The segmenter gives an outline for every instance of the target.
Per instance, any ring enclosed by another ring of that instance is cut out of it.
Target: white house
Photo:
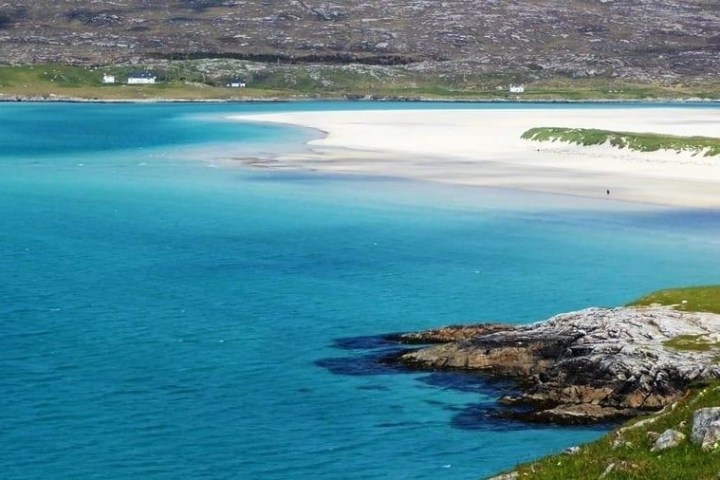
[[[226,86],[230,88],[244,88],[246,87],[246,83],[238,80],[234,80],[229,83]]]
[[[149,72],[136,72],[129,75],[127,82],[129,84],[156,84],[156,76]]]
[[[510,85],[509,88],[510,93],[524,93],[525,89],[523,85]]]
[[[116,81],[115,76],[107,74],[104,74],[103,76],[102,83],[105,84],[114,84]]]

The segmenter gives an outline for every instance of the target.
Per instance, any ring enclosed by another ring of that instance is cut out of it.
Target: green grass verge
[[[652,423],[623,431],[618,429],[595,442],[582,446],[579,452],[573,455],[563,454],[553,455],[536,462],[525,464],[516,468],[520,479],[556,480],[573,479],[594,479],[603,478],[607,480],[651,479],[656,480],[717,479],[720,472],[720,449],[706,452],[689,441],[693,412],[700,408],[720,406],[720,381],[701,388],[691,389],[685,397],[672,409],[651,416],[655,419]],[[659,452],[651,452],[655,437],[671,427],[685,434],[687,438],[680,446]],[[625,427],[636,423],[644,419],[629,421]],[[615,465],[602,477],[611,465]]]
[[[194,77],[186,78],[175,77],[166,73],[162,81],[154,85],[128,85],[123,83],[128,74],[141,68],[120,67],[98,68],[58,65],[36,65],[32,66],[0,66],[0,97],[27,97],[53,99],[58,98],[76,98],[92,100],[125,100],[136,99],[225,100],[249,98],[258,99],[269,98],[291,98],[294,92],[286,90],[275,90],[271,88],[254,88],[234,89],[211,85],[196,81]],[[119,83],[108,85],[101,84],[104,72],[115,75]]]
[[[628,304],[628,306],[648,306],[656,304],[660,305],[671,306],[679,310],[718,313],[720,314],[720,285],[712,285],[710,286],[702,286],[683,288],[661,290],[642,297]]]
[[[720,155],[720,138],[703,137],[697,136],[687,137],[646,133],[620,132],[596,129],[549,127],[540,127],[530,129],[522,134],[522,138],[534,141],[544,142],[549,141],[553,142],[557,141],[586,146],[608,144],[614,147],[637,151],[648,152],[662,150],[669,150],[679,152],[685,151],[706,156],[715,156]]]
[[[520,73],[476,73],[418,72],[410,69],[356,66],[304,65],[273,65],[248,62],[199,60],[175,61],[147,68],[160,75],[161,83],[154,86],[102,85],[102,73],[114,74],[122,83],[130,71],[146,69],[142,66],[111,65],[102,67],[90,67],[63,65],[32,65],[22,66],[0,65],[0,95],[26,97],[70,97],[90,99],[199,99],[288,98],[392,98],[438,100],[462,100],[466,101],[493,100],[559,101],[614,100],[709,99],[720,98],[720,81],[707,81],[701,84],[681,84],[640,83],[614,79],[570,79],[564,78],[531,79]],[[238,90],[223,87],[228,78],[240,78],[246,81],[249,88]],[[525,93],[519,95],[508,93],[509,84],[525,84]]]

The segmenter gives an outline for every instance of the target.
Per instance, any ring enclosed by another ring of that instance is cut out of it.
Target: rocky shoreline
[[[404,352],[386,360],[412,370],[473,372],[501,379],[514,380],[519,394],[498,399],[499,404],[507,406],[501,415],[533,422],[567,424],[583,424],[613,421],[659,410],[679,399],[691,384],[720,377],[720,314],[684,312],[667,307],[611,308],[593,308],[554,316],[546,321],[520,326],[493,324],[454,326],[393,336],[399,342],[409,344],[435,344]]]

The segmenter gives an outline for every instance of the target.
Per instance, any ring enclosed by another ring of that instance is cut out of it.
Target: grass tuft
[[[663,343],[663,346],[677,350],[694,351],[702,351],[700,352],[708,351],[712,349],[720,347],[720,343],[706,341],[704,335],[679,335]]]

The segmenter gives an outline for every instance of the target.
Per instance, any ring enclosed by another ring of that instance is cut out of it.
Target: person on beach
[[[606,191],[606,195],[609,197],[610,194],[610,190],[608,188]]]

